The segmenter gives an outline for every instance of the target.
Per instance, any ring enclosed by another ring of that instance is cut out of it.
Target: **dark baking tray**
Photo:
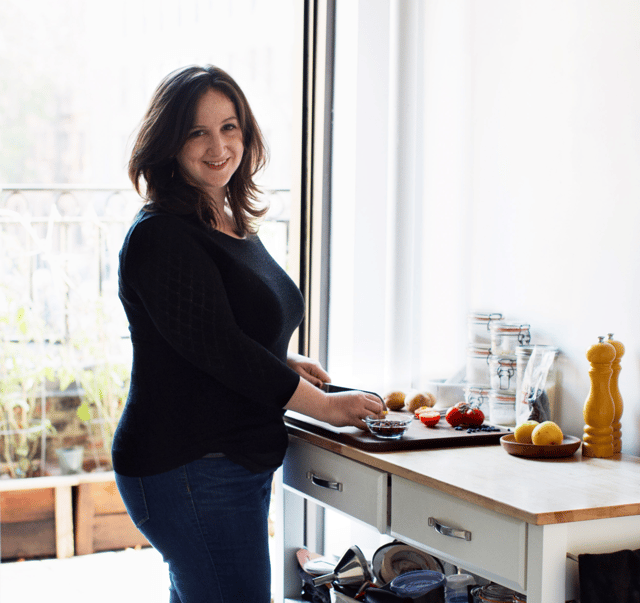
[[[369,432],[353,427],[335,427],[325,422],[319,421],[297,412],[288,411],[285,415],[285,422],[292,426],[297,427],[341,443],[370,452],[385,452],[407,450],[415,450],[473,445],[499,444],[500,437],[512,431],[504,428],[494,432],[478,432],[468,433],[466,429],[457,430],[452,427],[442,417],[437,426],[430,428],[425,427],[419,420],[415,419],[400,440],[386,440],[377,438]],[[343,391],[351,389],[337,386],[324,387],[328,391]]]

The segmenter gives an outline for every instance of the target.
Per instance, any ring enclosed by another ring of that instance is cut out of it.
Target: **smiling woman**
[[[234,80],[220,68],[209,65],[185,67],[171,72],[156,89],[135,142],[128,171],[136,190],[146,183],[145,202],[123,242],[119,266],[119,294],[130,325],[133,353],[130,393],[113,441],[113,459],[116,481],[132,520],[153,546],[163,553],[170,566],[172,603],[188,600],[268,602],[270,592],[267,518],[273,473],[281,466],[289,443],[283,413],[290,409],[337,426],[363,427],[366,416],[382,417],[383,401],[371,393],[355,391],[326,392],[318,386],[331,380],[319,363],[289,350],[291,338],[305,314],[302,293],[262,246],[251,220],[265,211],[253,206],[254,176],[264,156],[263,143],[249,105]],[[245,551],[253,550],[252,573],[245,574]]]

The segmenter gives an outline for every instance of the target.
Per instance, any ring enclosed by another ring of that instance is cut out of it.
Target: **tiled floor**
[[[107,552],[61,560],[53,559],[7,563],[0,564],[0,603],[168,603],[168,573],[160,555],[154,549],[146,548],[139,550],[130,549],[116,552]]]

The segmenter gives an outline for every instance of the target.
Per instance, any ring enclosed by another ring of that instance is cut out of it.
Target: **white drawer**
[[[283,469],[283,480],[284,486],[297,491],[305,496],[313,499],[323,505],[329,506],[377,528],[382,533],[387,532],[388,495],[387,474],[336,454],[309,444],[297,439],[291,439]]]
[[[390,534],[402,540],[413,543],[454,564],[522,592],[526,590],[526,563],[527,531],[526,522],[488,510],[452,496],[396,476],[391,476],[391,507]],[[429,517],[438,523],[442,532],[446,532],[448,527],[460,532],[456,536],[443,534],[438,531],[437,526],[429,525]]]

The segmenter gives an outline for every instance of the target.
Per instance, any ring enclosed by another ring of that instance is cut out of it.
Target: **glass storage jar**
[[[533,364],[530,369],[534,377],[537,369],[538,373],[546,353],[552,354],[553,358],[550,364],[545,382],[540,388],[545,394],[548,401],[550,420],[557,420],[556,395],[557,381],[558,377],[556,360],[559,352],[558,347],[551,345],[524,345],[516,348],[516,420],[518,424],[527,420],[531,412],[529,401],[532,391],[531,383],[524,384],[525,374],[529,362],[533,355]]]
[[[489,390],[489,421],[494,424],[505,426],[515,426],[516,422],[515,393],[509,393],[496,390]]]
[[[467,322],[468,324],[468,345],[471,347],[486,348],[490,348],[491,344],[490,324],[495,321],[500,321],[504,316],[500,313],[483,313],[476,312],[468,314]]]
[[[515,356],[517,347],[523,345],[528,345],[531,339],[530,332],[530,325],[519,323],[492,322],[490,325],[491,339],[491,353],[494,355],[510,355]]]
[[[478,586],[471,590],[471,594],[473,598],[473,603],[513,603],[516,601],[515,596],[516,595],[515,591],[494,583],[483,586]]]
[[[470,405],[477,407],[484,413],[485,417],[489,417],[489,396],[490,388],[487,386],[475,384],[470,384],[464,388],[465,396],[465,402]]]
[[[489,358],[490,382],[491,389],[507,392],[516,392],[517,363],[516,356],[497,356],[491,355]]]
[[[470,574],[453,574],[446,577],[445,592],[445,603],[468,603],[468,595],[469,587],[475,584],[474,579]]]
[[[466,375],[465,382],[470,383],[489,386],[490,382],[489,362],[490,350],[486,348],[468,347],[467,352]]]

